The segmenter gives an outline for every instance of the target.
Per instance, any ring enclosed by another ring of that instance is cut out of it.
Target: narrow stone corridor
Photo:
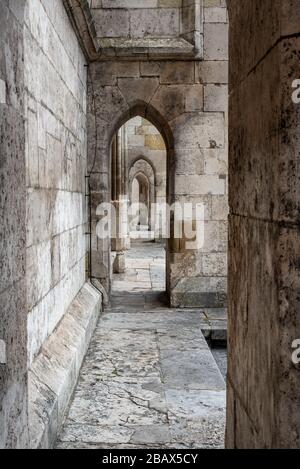
[[[209,318],[205,311],[170,309],[164,304],[164,250],[161,244],[145,243],[136,243],[127,255],[126,274],[114,275],[111,307],[105,311],[100,319],[83,365],[66,421],[57,444],[59,448],[222,448],[224,444],[225,414],[225,383],[201,330],[208,330]]]

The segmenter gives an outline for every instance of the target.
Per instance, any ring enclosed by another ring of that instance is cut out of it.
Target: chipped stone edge
[[[90,283],[86,283],[73,301],[64,317],[57,328],[45,343],[40,353],[33,363],[28,373],[29,404],[28,405],[29,418],[30,448],[35,449],[45,449],[52,448],[55,443],[66,413],[72,395],[77,382],[81,366],[102,309],[102,296]]]

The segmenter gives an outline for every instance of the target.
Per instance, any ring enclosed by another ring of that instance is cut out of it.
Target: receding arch
[[[139,216],[139,222],[135,224],[136,216],[127,216],[128,222],[128,240],[123,244],[119,242],[111,244],[115,255],[126,257],[126,250],[135,239],[158,240],[161,244],[163,240],[161,225],[156,231],[156,224],[157,210],[155,205],[158,191],[161,204],[164,197],[164,203],[167,197],[169,184],[172,175],[170,174],[168,161],[172,159],[174,142],[171,130],[167,122],[160,113],[150,106],[147,107],[147,112],[141,112],[141,108],[140,104],[136,104],[131,110],[129,114],[127,112],[115,117],[110,126],[111,141],[109,150],[106,155],[112,159],[106,165],[111,168],[112,176],[117,164],[112,164],[113,158],[112,151],[119,151],[112,148],[116,145],[116,139],[122,141],[124,132],[129,137],[133,131],[137,138],[142,137],[148,136],[150,141],[153,137],[152,143],[143,147],[144,151],[137,144],[136,155],[132,151],[130,157],[135,156],[130,160],[128,154],[122,155],[121,158],[128,158],[125,164],[120,164],[127,168],[127,172],[123,172],[123,178],[125,174],[127,191],[123,191],[121,195],[125,196],[129,195],[128,199],[131,203],[132,183],[137,178],[139,183],[138,185],[140,193],[144,198],[143,202],[147,206],[148,212],[147,217]],[[119,272],[123,272],[124,266],[127,263],[123,260],[122,262],[114,263],[114,273],[118,272],[118,266],[122,264],[122,268]],[[147,134],[147,126],[152,130]],[[132,122],[132,128],[129,121],[134,121],[136,118],[136,122]],[[129,145],[127,151],[133,150]],[[166,272],[166,278],[170,277]],[[150,161],[152,155],[154,160]],[[167,261],[167,271],[169,266]],[[146,129],[140,129],[144,126]],[[156,156],[152,154],[156,152]]]
[[[151,166],[151,167],[153,171],[154,175],[155,178],[155,168],[153,162],[152,163],[151,159],[144,155],[138,155],[140,156],[136,156],[131,162],[131,164],[129,170],[130,171],[138,161],[142,160],[146,162],[147,164]]]
[[[143,101],[134,101],[128,111],[115,115],[110,127],[108,134],[108,144],[110,145],[113,137],[118,130],[127,122],[131,119],[137,117],[141,117],[146,119],[157,128],[164,140],[166,147],[167,151],[174,150],[174,140],[173,133],[169,124],[168,120],[156,109],[150,104]]]
[[[147,203],[146,204],[148,212],[148,221],[149,231],[153,230],[155,225],[155,221],[152,210],[153,206],[156,202],[156,171],[154,166],[152,162],[148,162],[145,158],[141,157],[137,157],[134,161],[129,170],[128,186],[130,198],[130,202],[134,204],[133,189],[133,184],[136,179],[139,183],[139,187],[143,183],[143,179],[147,179],[148,191]]]
[[[154,188],[156,184],[156,170],[152,162],[150,163],[147,158],[141,157],[136,157],[129,170],[129,186],[132,181],[137,175],[141,174],[145,175],[148,179],[150,184],[152,184]]]

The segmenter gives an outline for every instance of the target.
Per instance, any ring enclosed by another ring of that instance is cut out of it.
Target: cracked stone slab
[[[99,378],[104,377],[108,378],[113,377],[127,376],[128,377],[133,376],[135,377],[160,376],[158,351],[152,348],[132,349],[127,348],[116,350],[111,350],[99,348],[96,345],[90,349],[87,356],[87,361],[85,365],[87,372],[99,377]]]
[[[211,322],[220,321],[221,313],[213,310],[210,319],[204,309],[171,309],[166,306],[165,294],[154,290],[156,281],[145,291],[124,291],[127,287],[133,288],[129,279],[133,273],[131,269],[128,275],[118,276],[118,283],[114,282],[111,307],[104,312],[99,321],[84,362],[66,421],[57,445],[58,449],[138,449],[163,449],[224,448],[225,402],[225,383],[201,330],[211,328]],[[138,245],[139,257],[130,259],[141,280],[138,284],[143,288],[143,280],[149,275],[144,270],[144,247]],[[156,258],[146,257],[148,273]],[[159,276],[162,266],[152,271]],[[155,249],[155,255],[161,255],[161,249]],[[135,249],[129,254],[134,257]]]
[[[162,425],[167,423],[167,410],[165,404],[164,396],[148,390],[142,389],[140,385],[128,385],[124,382],[116,381],[109,381],[105,382],[99,382],[91,388],[87,386],[83,386],[76,390],[73,401],[66,424],[72,423],[105,426],[124,425],[128,426],[143,425]]]

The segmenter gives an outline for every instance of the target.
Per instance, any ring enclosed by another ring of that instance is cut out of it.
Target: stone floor
[[[165,252],[164,245],[160,243],[154,243],[150,241],[136,241],[132,243],[132,249],[128,250],[126,254],[126,273],[124,274],[115,275],[113,281],[113,291],[116,295],[119,292],[154,292],[165,291]]]
[[[114,277],[112,303],[101,317],[88,351],[72,401],[66,421],[57,444],[59,448],[222,448],[224,443],[225,409],[225,382],[201,330],[209,331],[211,322],[206,311],[169,309],[164,302],[165,263],[163,246],[158,244],[134,244],[127,257],[127,273]],[[210,315],[219,322],[218,309]]]

